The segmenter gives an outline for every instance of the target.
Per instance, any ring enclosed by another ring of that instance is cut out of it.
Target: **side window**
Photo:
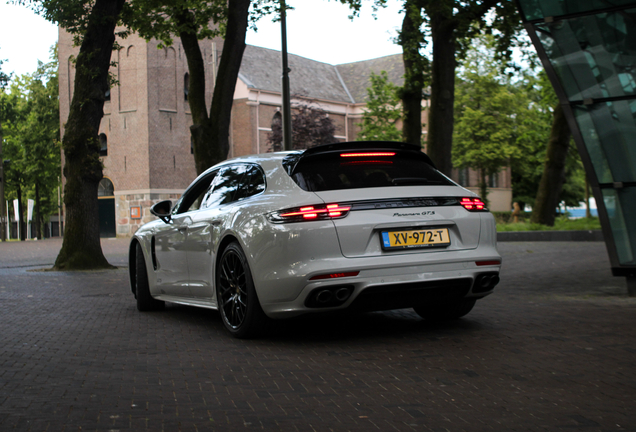
[[[205,199],[204,207],[209,208],[229,203],[236,200],[235,195],[241,183],[241,180],[248,166],[241,164],[237,164],[221,169],[214,183],[212,191]]]
[[[206,194],[210,188],[211,184],[219,171],[215,171],[202,178],[192,186],[189,189],[181,198],[175,208],[174,214],[179,214],[191,211],[197,210],[200,208]]]
[[[260,168],[254,165],[250,165],[248,168],[246,173],[242,180],[240,188],[235,199],[238,201],[258,194],[265,190],[265,177]]]

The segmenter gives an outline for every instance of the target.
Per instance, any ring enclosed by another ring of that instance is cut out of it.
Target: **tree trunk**
[[[25,232],[24,214],[23,207],[22,193],[21,189],[21,185],[18,181],[17,191],[16,189],[18,204],[18,219],[17,223],[18,235],[20,241],[25,241],[26,237]]]
[[[454,100],[456,63],[455,56],[456,47],[455,36],[455,25],[454,21],[443,16],[439,15],[431,17],[431,31],[433,42],[433,55],[431,85],[431,101],[428,122],[427,153],[440,171],[449,176],[452,174],[452,164],[451,160],[454,119]]]
[[[99,156],[100,146],[98,136],[99,126],[102,118],[105,93],[108,89],[108,73],[113,46],[115,39],[114,30],[125,0],[96,0],[89,16],[87,28],[77,58],[73,97],[63,139],[63,148],[65,160],[64,173],[66,180],[64,200],[66,208],[66,224],[63,244],[53,268],[68,270],[77,269],[112,268],[103,255],[100,242],[97,191],[99,182],[103,176],[102,166]]]
[[[570,138],[570,132],[568,124],[561,105],[559,103],[555,108],[552,127],[547,150],[543,173],[540,182],[532,212],[531,222],[538,223],[550,226],[554,226],[556,208],[559,202],[559,198],[565,178],[565,164]]]
[[[195,31],[186,27],[180,34],[188,64],[190,76],[189,87],[189,103],[192,114],[193,123],[191,130],[197,174],[201,173],[211,166],[226,159],[229,151],[229,133],[232,107],[235,87],[246,44],[245,39],[248,23],[250,0],[229,0],[228,9],[228,18],[223,49],[217,75],[210,112],[208,116],[205,103],[205,77],[204,64]],[[177,18],[181,24],[189,25],[188,12]]]
[[[5,231],[6,229],[5,216],[6,218],[5,199],[5,189],[4,166],[4,159],[2,151],[3,135],[2,125],[1,121],[2,117],[2,111],[0,111],[0,238],[2,242],[6,241],[7,236]],[[0,73],[0,84],[2,83],[1,78],[2,80],[1,71]],[[3,108],[0,106],[0,110]]]
[[[422,94],[424,86],[426,60],[420,53],[422,34],[420,28],[422,24],[421,8],[416,0],[406,0],[405,7],[406,11],[400,35],[400,44],[403,50],[403,58],[405,73],[404,86],[401,90],[401,96],[403,107],[403,122],[402,135],[405,142],[421,146],[422,124]]]
[[[488,186],[487,179],[488,177],[485,170],[481,169],[479,172],[480,180],[479,184],[480,196],[481,199],[484,203],[487,209],[489,206],[489,202],[487,198],[488,192]]]
[[[39,182],[36,182],[35,187],[35,206],[34,213],[33,217],[35,221],[35,238],[39,239],[43,239],[42,230],[41,213],[40,208],[41,202]],[[32,231],[33,229],[33,222],[32,224]]]

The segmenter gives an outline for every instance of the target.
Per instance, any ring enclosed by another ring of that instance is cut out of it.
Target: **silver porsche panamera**
[[[471,311],[476,301],[490,294],[498,282],[501,258],[497,250],[494,219],[478,196],[455,183],[435,169],[429,157],[414,145],[389,142],[350,142],[318,146],[308,150],[262,154],[231,159],[214,166],[196,178],[176,203],[161,201],[150,209],[159,219],[142,226],[131,239],[129,258],[130,283],[140,311],[161,309],[166,301],[219,310],[225,328],[235,337],[252,337],[262,332],[268,320],[333,310],[367,311],[412,308],[425,319],[459,318]]]

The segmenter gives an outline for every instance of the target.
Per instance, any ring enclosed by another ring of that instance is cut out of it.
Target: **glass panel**
[[[200,208],[206,194],[210,188],[210,186],[218,171],[215,171],[198,180],[189,187],[176,204],[173,209],[173,214],[180,214],[186,212],[198,210]]]
[[[570,101],[579,101],[590,98],[620,97],[636,95],[636,9],[630,9],[617,13],[607,13],[537,25],[537,32],[548,57],[555,69]]]
[[[98,187],[98,197],[110,196],[114,196],[114,188],[113,184],[111,180],[107,178],[104,178],[99,182]]]
[[[341,157],[339,152],[331,152],[319,156],[302,158],[294,168],[292,178],[301,188],[307,191],[319,191],[382,187],[394,187],[420,185],[449,185],[453,184],[450,180],[428,164],[426,160],[427,156],[422,153],[417,157],[408,153],[387,154],[383,156],[372,153],[366,155],[362,152],[353,157]]]
[[[609,8],[615,6],[628,5],[633,3],[633,0],[520,0],[519,2],[527,20],[531,21],[537,19],[591,11],[601,9]]]
[[[259,194],[265,190],[265,178],[261,170],[257,166],[250,166],[248,171],[241,182],[241,186],[234,200],[241,200],[251,196]]]
[[[636,182],[636,144],[634,140],[636,133],[636,100],[633,100],[574,107],[574,114],[595,170],[599,183],[626,182]]]
[[[204,199],[205,203],[205,207],[212,207],[233,202],[235,194],[240,184],[241,179],[247,168],[247,165],[234,165],[224,168],[217,177],[214,183],[213,192],[209,196]]]
[[[636,261],[634,258],[636,250],[636,188],[613,189],[602,189],[605,206],[608,214],[620,265],[636,265]]]

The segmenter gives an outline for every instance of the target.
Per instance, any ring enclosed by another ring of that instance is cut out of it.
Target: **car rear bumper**
[[[316,265],[314,269],[306,275],[278,281],[279,286],[285,286],[285,293],[294,291],[298,294],[291,300],[276,299],[276,286],[267,284],[256,287],[264,311],[271,318],[285,318],[310,313],[348,309],[365,311],[398,309],[424,305],[449,303],[466,297],[481,298],[491,293],[497,282],[501,265],[476,265],[487,261],[502,262],[495,248],[478,248],[474,250],[453,253],[453,258],[446,255],[444,261],[424,263],[388,261],[373,258],[338,260],[342,265],[338,268]],[[318,280],[310,280],[313,275],[330,272],[359,272],[357,276]],[[318,303],[316,295],[325,290],[332,292],[323,296],[328,300]],[[337,294],[345,293],[344,287],[348,292],[343,301],[336,299]]]

